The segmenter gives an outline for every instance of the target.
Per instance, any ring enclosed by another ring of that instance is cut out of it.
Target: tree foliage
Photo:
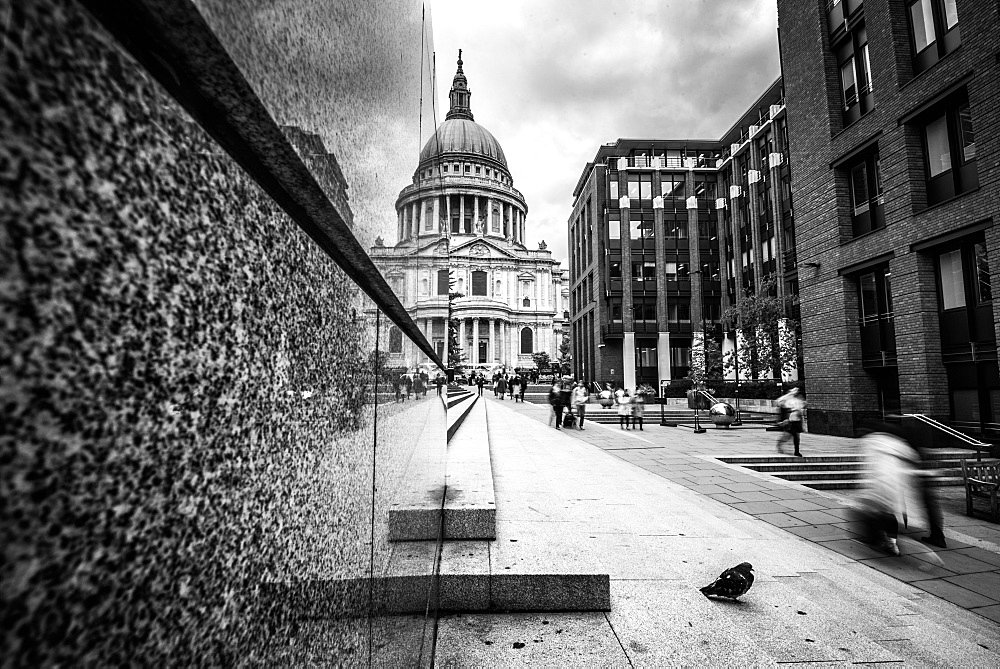
[[[785,301],[775,295],[776,281],[772,278],[763,282],[756,293],[748,293],[738,304],[730,306],[722,315],[722,321],[727,330],[735,330],[740,334],[736,348],[722,362],[727,373],[738,373],[740,378],[766,378],[775,373],[789,372],[795,367],[797,359],[796,344],[797,321],[785,318],[789,308]],[[778,326],[783,319],[786,325],[783,329]]]
[[[564,334],[561,341],[558,352],[559,356],[556,362],[558,365],[562,374],[570,374],[572,371],[572,362],[573,360],[571,342],[569,334]]]
[[[453,369],[460,370],[464,368],[467,357],[464,350],[463,342],[460,341],[458,320],[452,317],[455,300],[464,296],[464,294],[453,290],[455,282],[454,277],[450,275],[449,280],[448,311],[449,315],[448,328],[448,356],[447,365]]]
[[[545,372],[550,370],[551,366],[551,360],[549,354],[544,351],[535,351],[531,356],[539,372]]]

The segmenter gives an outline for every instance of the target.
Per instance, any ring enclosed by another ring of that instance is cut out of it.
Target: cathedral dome
[[[450,118],[441,123],[436,132],[427,142],[420,153],[420,163],[448,154],[458,153],[484,157],[497,161],[506,167],[507,163],[504,153],[499,143],[491,133],[473,120],[465,118]]]

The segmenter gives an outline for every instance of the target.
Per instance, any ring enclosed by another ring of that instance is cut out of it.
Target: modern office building
[[[985,437],[997,437],[1000,420],[1000,376],[997,365],[997,314],[992,305],[992,277],[1000,265],[1000,230],[995,224],[1000,212],[1000,75],[1000,20],[997,3],[978,0],[923,0],[806,2],[778,0],[778,12],[791,166],[795,183],[796,250],[804,266],[799,276],[804,360],[809,376],[810,430],[851,435],[865,422],[886,413],[922,413]]]
[[[543,351],[556,358],[567,310],[562,271],[543,241],[534,250],[526,247],[528,205],[515,187],[501,145],[488,130],[474,121],[468,86],[460,51],[446,118],[422,149],[412,182],[401,191],[395,204],[398,216],[397,243],[388,247],[379,238],[369,253],[436,350],[443,358],[447,347],[449,279],[454,281],[453,290],[465,296],[455,300],[451,317],[458,319],[466,366],[534,367],[531,353]],[[388,330],[391,364],[412,367],[427,358],[410,342],[407,346],[397,328]]]
[[[674,139],[648,140],[623,139],[600,147],[593,161],[586,165],[575,188],[573,210],[569,220],[571,315],[575,373],[589,380],[615,383],[630,388],[645,384],[658,388],[662,383],[685,376],[689,372],[691,352],[703,348],[706,336],[714,339],[725,353],[737,347],[736,333],[722,331],[720,321],[723,311],[773,279],[776,296],[793,296],[798,288],[785,115],[780,78],[769,88],[721,138],[713,140]],[[798,366],[777,367],[762,374],[768,378],[798,378]],[[737,368],[728,373],[731,378],[747,378],[747,371]]]

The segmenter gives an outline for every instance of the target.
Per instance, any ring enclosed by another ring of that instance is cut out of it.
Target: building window
[[[637,322],[656,322],[656,309],[655,298],[638,298],[633,303],[633,320]]]
[[[402,334],[398,327],[392,326],[389,330],[389,353],[402,353]]]
[[[618,207],[619,193],[619,185],[615,174],[612,178],[609,179],[609,183],[610,199],[612,203],[611,206]]]
[[[487,273],[484,271],[472,271],[472,296],[487,296]]]
[[[437,275],[437,294],[446,296],[449,294],[450,286],[450,270],[438,270]]]
[[[966,307],[966,301],[963,274],[963,266],[961,248],[942,254],[939,257],[939,268],[941,283],[941,302],[943,310]]]
[[[991,282],[988,263],[986,246],[982,243],[977,243],[974,247],[974,253],[976,262],[977,278],[976,284],[978,293],[978,299],[980,303],[992,300],[992,293]]]
[[[979,187],[976,163],[976,146],[970,105],[964,92],[959,98],[950,100],[924,117],[922,130],[924,142],[924,154],[927,177],[927,205],[933,205]]]
[[[520,350],[521,354],[529,354],[533,353],[533,333],[530,327],[525,327],[521,329],[520,338]]]
[[[885,226],[884,205],[880,167],[880,157],[877,151],[861,158],[847,169],[850,195],[852,230],[854,238]]]
[[[863,366],[868,367],[879,367],[896,366],[896,348],[891,288],[891,271],[887,268],[880,268],[873,272],[867,273],[858,277],[859,296],[859,321]]]
[[[608,221],[608,234],[609,240],[620,240],[621,229],[621,224],[620,220],[612,219]]]
[[[683,298],[671,299],[668,303],[668,321],[673,324],[690,323],[690,300]]]
[[[656,266],[654,261],[641,261],[632,263],[632,277],[633,281],[647,281],[655,283],[656,277]]]
[[[529,307],[531,306],[531,302],[529,297],[524,297],[522,301],[522,306],[525,307]]]
[[[481,168],[480,166],[476,166],[475,169],[475,173],[476,175],[480,175],[481,173]]]
[[[957,0],[917,0],[909,5],[908,10],[914,73],[920,73],[936,63],[943,57],[957,48],[961,42],[957,9]]]
[[[609,280],[621,280],[622,276],[622,272],[621,261],[610,261],[609,264]]]
[[[620,296],[619,298],[612,298],[610,302],[610,317],[612,322],[621,323],[623,318],[622,311],[622,304]]]
[[[630,174],[627,181],[628,195],[631,207],[639,207],[640,192],[639,179],[639,174]]]
[[[845,127],[873,109],[871,71],[866,29],[862,26],[853,30],[841,46],[837,47],[837,54],[840,76],[843,123]]]

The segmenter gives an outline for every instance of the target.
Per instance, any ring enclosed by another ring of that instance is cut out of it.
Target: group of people
[[[555,378],[549,392],[549,403],[551,407],[549,419],[549,425],[558,429],[575,427],[579,430],[584,430],[585,415],[590,393],[587,385],[583,380],[573,381],[571,377],[565,376],[561,378]]]
[[[527,372],[523,377],[517,370],[513,374],[497,371],[492,376],[490,382],[494,396],[502,400],[507,396],[516,401],[524,402],[524,395],[531,378]],[[487,383],[485,376],[481,373],[470,375],[469,384],[478,387],[478,395],[482,396],[483,390]]]
[[[626,389],[619,386],[613,389],[609,382],[599,395],[602,402],[605,406],[615,405],[618,417],[620,429],[636,429],[643,430],[645,395],[639,392],[632,394]]]
[[[431,385],[436,386],[438,396],[442,396],[443,388],[447,382],[445,377],[439,372],[432,381],[425,370],[421,369],[413,372],[401,374],[395,384],[395,398],[397,402],[406,401],[412,393],[415,399],[425,398]]]

